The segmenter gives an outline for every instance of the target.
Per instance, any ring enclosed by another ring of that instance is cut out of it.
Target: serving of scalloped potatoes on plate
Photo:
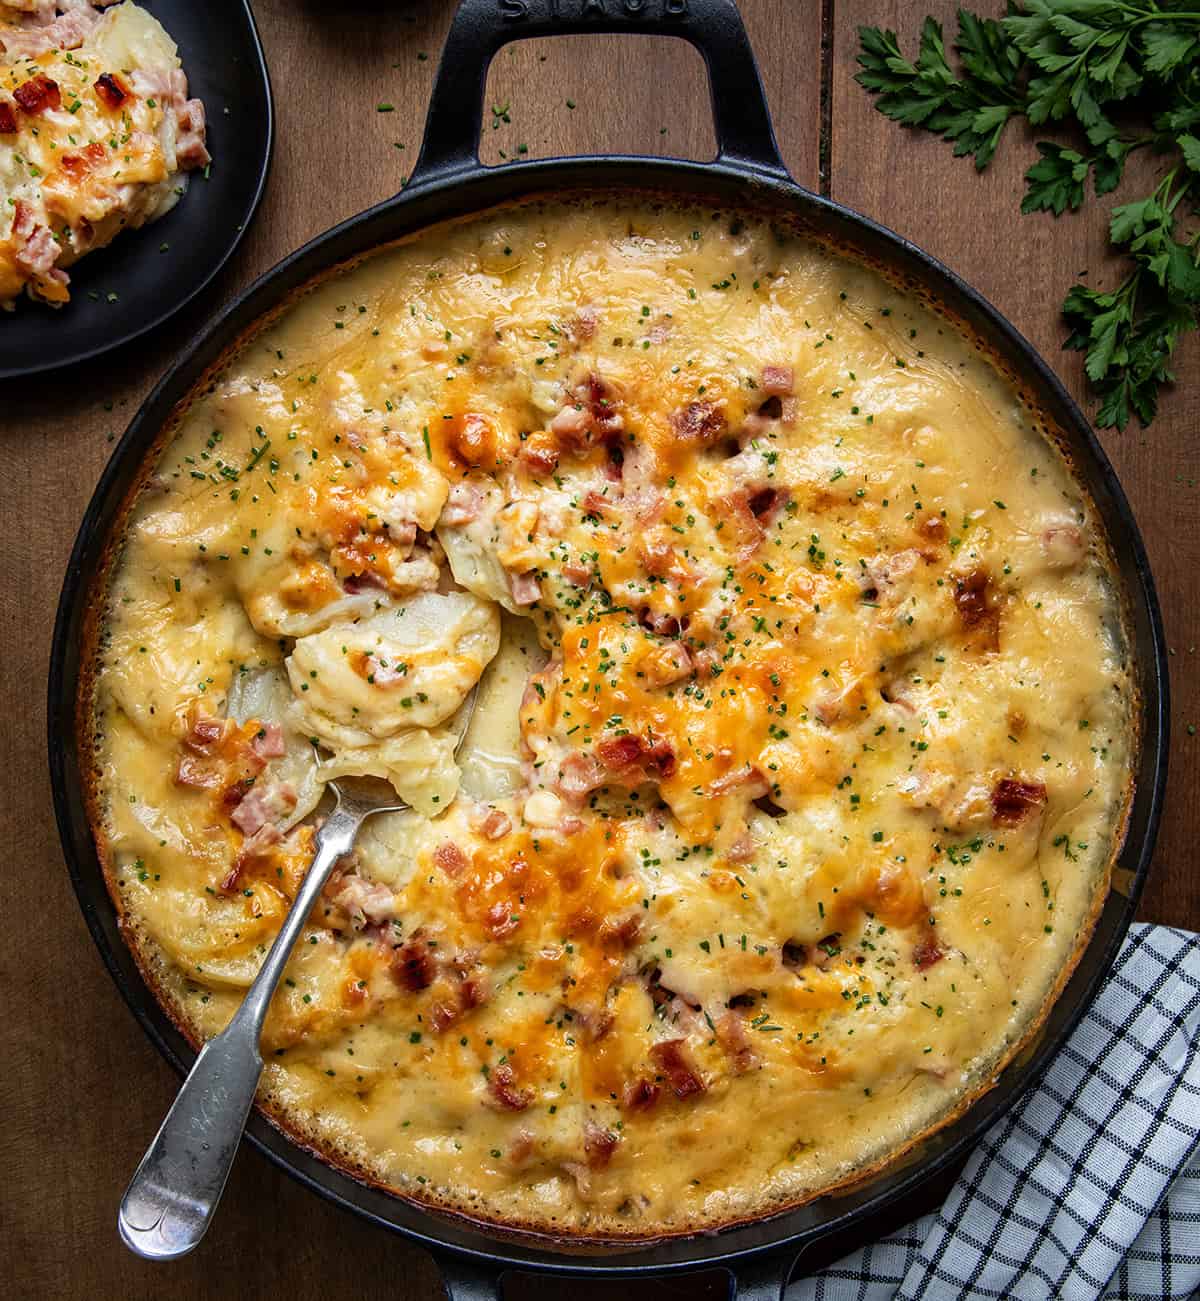
[[[70,299],[70,267],[82,257],[109,244],[120,232],[157,220],[172,209],[186,189],[189,173],[208,164],[204,104],[190,97],[175,43],[153,15],[130,1],[107,7],[82,0],[0,0],[0,308],[12,310],[21,294],[57,307]]]

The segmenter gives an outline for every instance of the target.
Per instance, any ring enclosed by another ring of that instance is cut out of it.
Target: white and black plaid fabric
[[[919,1299],[986,1299],[1166,1301],[1200,1294],[1200,936],[1166,927],[1134,925],[1103,989],[1040,1085],[987,1134],[941,1210],[789,1287],[786,1301],[915,1301]]]

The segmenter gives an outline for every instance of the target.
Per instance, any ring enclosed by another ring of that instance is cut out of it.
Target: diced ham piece
[[[535,1145],[535,1136],[527,1129],[521,1128],[513,1138],[508,1149],[507,1160],[513,1167],[518,1168],[525,1164],[534,1151]]]
[[[601,761],[608,769],[616,771],[623,769],[637,762],[643,754],[645,744],[641,738],[633,733],[602,740],[597,747],[597,752]]]
[[[61,249],[47,226],[36,221],[32,208],[18,198],[14,201],[11,235],[16,247],[16,261],[30,274],[43,277],[52,274]]]
[[[59,164],[62,171],[75,178],[79,178],[103,164],[106,158],[106,148],[100,141],[94,141],[83,149],[61,153]]]
[[[0,44],[12,59],[34,58],[48,51],[58,49],[68,50],[78,48],[89,37],[100,18],[96,9],[85,3],[73,5],[64,13],[41,25],[16,28],[0,27]],[[46,5],[43,10],[48,16],[53,14],[54,6]]]
[[[880,696],[883,701],[896,707],[911,716],[916,716],[916,707],[910,694],[911,690],[911,685],[902,679],[894,678],[882,684],[879,689]]]
[[[183,754],[179,759],[174,779],[177,784],[196,789],[213,788],[219,785],[221,781],[220,774],[209,764],[193,756]]]
[[[552,474],[559,464],[559,451],[546,434],[538,432],[532,435],[522,443],[518,459],[534,474],[544,476]]]
[[[920,940],[914,948],[912,956],[914,964],[918,970],[926,970],[944,957],[945,953],[934,935]]]
[[[635,488],[627,488],[621,499],[622,513],[644,527],[657,522],[664,512],[667,500],[661,490],[650,484],[642,484]]]
[[[94,89],[99,99],[111,110],[119,110],[130,96],[130,91],[117,75],[106,72],[101,74],[94,84]]]
[[[619,412],[615,390],[595,373],[590,373],[586,382],[578,391],[584,394],[591,414],[594,434],[602,440],[608,440],[624,430],[624,418]]]
[[[683,628],[678,617],[664,612],[655,612],[648,606],[643,606],[638,613],[638,622],[643,628],[660,636],[670,638],[678,637]]]
[[[512,828],[511,817],[500,809],[491,808],[480,816],[472,818],[472,827],[486,839],[495,841],[509,834]]]
[[[682,642],[672,641],[656,649],[655,653],[643,662],[643,671],[649,684],[654,687],[664,687],[669,686],[691,676],[693,669],[692,661],[686,646]]]
[[[769,792],[769,784],[758,768],[748,762],[741,766],[711,781],[708,788],[712,794],[723,795],[735,790],[741,791],[750,799],[758,799]]]
[[[713,648],[706,647],[692,653],[692,659],[696,674],[700,677],[707,679],[716,675],[720,668],[721,657]]]
[[[504,938],[512,934],[518,929],[520,924],[518,915],[514,915],[509,904],[501,901],[489,908],[486,914],[486,923],[489,933],[497,940]]]
[[[595,756],[572,752],[561,761],[556,787],[565,796],[571,799],[578,799],[602,784],[605,779],[605,768]]]
[[[572,404],[567,404],[555,415],[550,425],[551,432],[560,438],[568,441],[583,440],[591,424],[591,414],[586,408]]]
[[[920,552],[913,548],[908,548],[892,554],[877,555],[868,561],[862,573],[861,582],[863,599],[869,602],[893,601],[907,594],[909,585],[906,581],[918,570],[924,558]]]
[[[615,393],[609,384],[592,372],[572,390],[571,399],[560,409],[551,422],[550,431],[562,449],[579,452],[598,442],[612,445],[624,429],[624,418],[619,409]]]
[[[15,100],[22,110],[31,115],[61,107],[61,93],[57,82],[41,72],[19,85],[12,92]]]
[[[1047,801],[1047,790],[1044,784],[1013,779],[1003,779],[998,781],[991,794],[993,821],[996,826],[1017,826],[1033,815],[1040,813]]]
[[[456,482],[451,487],[441,514],[440,523],[452,527],[462,526],[478,518],[483,504],[483,496],[479,489],[465,482]]]
[[[648,1110],[656,1103],[661,1091],[658,1085],[644,1078],[639,1078],[625,1087],[622,1098],[622,1104],[626,1110]]]
[[[985,569],[975,569],[964,575],[955,577],[953,598],[961,624],[980,648],[987,651],[999,650],[999,612],[990,598],[990,576]]]
[[[751,508],[752,493],[747,488],[740,488],[718,500],[717,506],[728,517],[735,528],[739,541],[737,552],[738,559],[743,562],[749,560],[759,548],[767,533],[762,519]],[[774,499],[762,498],[755,502],[764,512],[767,517],[776,503]]]
[[[429,1021],[435,1032],[441,1034],[459,1019],[462,1010],[450,1002],[438,1001],[432,1004],[428,1013]]]
[[[392,920],[396,916],[394,894],[389,886],[352,873],[342,878],[330,900],[349,915],[353,923],[358,929]]]
[[[233,822],[248,836],[254,835],[264,824],[281,822],[296,807],[297,794],[293,786],[286,782],[277,782],[269,785],[252,787],[239,801],[231,816]]]
[[[662,538],[652,538],[642,544],[639,550],[639,556],[646,573],[656,577],[665,577],[669,572],[675,557],[674,545]]]
[[[615,1150],[620,1142],[620,1135],[600,1126],[589,1120],[585,1123],[584,1134],[584,1149],[588,1166],[592,1169],[602,1169],[607,1167]]]
[[[194,170],[206,166],[212,159],[206,147],[206,122],[204,105],[201,100],[194,98],[185,101],[177,112],[176,161],[181,170]]]
[[[633,913],[620,920],[609,918],[602,922],[597,932],[597,939],[602,946],[614,948],[619,951],[624,951],[633,947],[641,936],[642,920],[639,914]]]
[[[245,840],[235,859],[233,866],[221,882],[220,889],[229,894],[237,888],[244,870],[255,861],[263,858],[271,848],[282,840],[282,835],[278,827],[273,823],[268,822],[263,824],[254,834]]]
[[[433,861],[448,877],[457,878],[468,867],[468,860],[462,849],[452,841],[445,841],[436,848],[433,853]]]
[[[387,529],[387,534],[391,541],[399,547],[411,547],[415,542],[418,530],[415,521],[393,521],[388,522]]]
[[[347,575],[342,582],[343,589],[349,594],[357,594],[370,589],[383,590],[383,584],[376,575],[369,573]]]
[[[792,396],[794,389],[794,369],[789,366],[769,365],[763,367],[762,378],[762,388],[765,393],[774,396]]]
[[[592,570],[581,563],[575,562],[567,562],[561,566],[562,575],[574,586],[581,588],[589,586],[592,580]]]
[[[757,849],[755,841],[748,830],[741,833],[735,840],[728,850],[726,855],[730,861],[738,863],[750,862],[754,857]]]
[[[487,972],[459,972],[460,981],[459,998],[463,1010],[469,1010],[482,1005],[490,995],[490,985]]]
[[[394,952],[391,961],[391,972],[396,981],[410,991],[417,992],[426,988],[432,983],[437,971],[436,963],[432,949],[422,936],[415,934],[407,943]]]
[[[744,1018],[735,1011],[729,1010],[715,1022],[715,1032],[719,1042],[731,1059],[734,1070],[738,1073],[745,1073],[757,1067],[761,1061],[752,1046],[747,1032]]]
[[[174,143],[174,159],[183,172],[192,172],[211,163],[212,157],[204,141],[205,126],[203,102],[197,99],[185,100],[176,114],[178,134]]]
[[[615,1021],[614,1015],[606,1008],[588,1009],[572,1008],[576,1022],[581,1028],[587,1041],[594,1044],[603,1039],[611,1029]]]
[[[0,135],[13,134],[17,132],[18,128],[15,105],[6,99],[0,98]]]
[[[454,973],[458,982],[457,986],[448,997],[440,998],[433,1003],[428,1015],[435,1032],[442,1033],[461,1018],[463,1014],[483,1004],[489,996],[490,988],[487,973],[476,969],[476,955],[472,952],[456,956],[453,961]]]
[[[540,583],[534,570],[526,573],[508,576],[512,598],[515,604],[521,607],[527,607],[536,603],[541,595]]]
[[[252,740],[252,748],[259,758],[266,760],[285,757],[287,750],[282,729],[278,723],[269,722],[262,725],[259,734]]]
[[[507,1063],[503,1063],[491,1070],[488,1079],[488,1091],[492,1098],[503,1108],[514,1111],[522,1111],[530,1105],[532,1098],[528,1092],[517,1087],[515,1074]]]
[[[703,446],[711,445],[724,433],[726,426],[724,414],[713,402],[698,399],[671,414],[671,425],[676,437],[682,441]]]
[[[184,739],[184,745],[198,753],[207,753],[214,744],[224,739],[231,726],[228,720],[204,714],[197,714]]]
[[[597,744],[596,751],[601,762],[613,775],[626,775],[635,765],[648,775],[654,773],[663,778],[671,777],[675,769],[676,759],[673,748],[665,741],[652,741],[640,735],[627,734],[623,736],[607,737]]]
[[[675,1094],[681,1100],[705,1091],[706,1085],[692,1065],[686,1052],[686,1040],[682,1039],[659,1041],[650,1048],[650,1060],[658,1072],[664,1076]]]
[[[584,515],[599,518],[616,512],[618,498],[610,498],[604,494],[593,489],[589,489],[585,494],[581,504]]]
[[[782,500],[782,495],[778,490],[771,487],[763,487],[749,493],[746,500],[747,506],[753,516],[759,520],[768,519],[773,513]]]
[[[187,87],[187,78],[182,69],[167,69],[161,68],[151,69],[139,68],[132,73],[133,86],[139,95],[154,96],[161,100],[182,101],[186,95]]]

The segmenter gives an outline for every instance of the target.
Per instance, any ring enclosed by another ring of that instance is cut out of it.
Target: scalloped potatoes
[[[135,503],[109,584],[96,681],[98,837],[131,932],[170,1007],[199,1035],[222,1027],[282,916],[310,853],[313,799],[323,778],[345,771],[387,775],[415,808],[373,821],[327,888],[268,1018],[264,1101],[333,1157],[406,1194],[496,1221],[570,1234],[646,1237],[716,1225],[801,1201],[882,1164],[981,1090],[1048,1004],[1102,898],[1128,792],[1133,709],[1115,584],[1094,514],[1034,413],[949,322],[838,253],[733,214],[598,203],[536,206],[427,233],[319,286],[251,340],[184,417]],[[448,746],[446,721],[481,677],[479,704],[458,766]]]

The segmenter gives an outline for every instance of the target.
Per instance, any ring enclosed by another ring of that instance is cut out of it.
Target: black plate
[[[80,362],[122,345],[161,324],[204,289],[236,249],[259,204],[269,168],[273,141],[273,110],[269,76],[248,0],[221,0],[203,4],[192,0],[137,0],[157,17],[178,45],[190,92],[206,104],[209,146],[213,161],[207,181],[201,172],[192,173],[187,193],[166,217],[139,230],[122,232],[109,247],[87,256],[70,269],[71,302],[58,309],[21,297],[14,312],[0,312],[0,381]]]

